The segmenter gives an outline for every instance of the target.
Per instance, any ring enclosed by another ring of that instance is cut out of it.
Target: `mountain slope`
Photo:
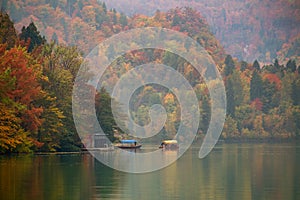
[[[158,9],[162,11],[166,11],[172,8],[188,6],[193,8],[201,12],[207,20],[217,38],[220,40],[227,53],[244,60],[252,62],[256,59],[263,61],[269,62],[277,56],[279,50],[284,47],[291,45],[300,32],[300,1],[294,0],[235,0],[220,1],[218,0],[153,0],[137,0],[133,3],[128,0],[104,0],[109,7],[113,7],[120,11],[132,16],[137,13],[142,13],[147,15],[151,15]],[[293,55],[300,57],[299,53]]]
[[[157,12],[152,16],[136,15],[129,18],[113,9],[108,10],[105,4],[94,0],[58,0],[60,1],[49,0],[39,1],[29,0],[21,1],[13,0],[6,3],[6,9],[15,22],[16,29],[20,31],[23,26],[29,24],[32,20],[41,32],[49,40],[56,40],[60,43],[77,46],[86,54],[100,42],[106,38],[118,33],[123,30],[126,30],[138,27],[155,26],[177,30],[187,33],[201,44],[213,57],[215,61],[219,64],[223,61],[225,53],[222,47],[212,34],[206,21],[199,13],[192,9],[187,8],[183,9],[173,9],[165,13],[161,12]]]

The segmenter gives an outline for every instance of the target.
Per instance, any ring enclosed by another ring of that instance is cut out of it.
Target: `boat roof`
[[[134,143],[138,141],[134,140],[122,140],[119,142],[124,143]]]
[[[164,140],[163,143],[166,144],[177,144],[178,143],[177,140]]]

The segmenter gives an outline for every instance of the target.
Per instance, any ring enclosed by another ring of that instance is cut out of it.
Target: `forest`
[[[165,12],[157,11],[153,16],[137,15],[130,17],[113,9],[108,9],[105,4],[94,1],[50,1],[44,1],[43,8],[39,2],[32,1],[23,12],[13,12],[24,16],[26,9],[37,9],[37,13],[46,16],[47,21],[35,20],[35,15],[23,21],[22,28],[17,28],[9,13],[1,12],[0,17],[0,113],[0,153],[48,151],[80,151],[82,145],[75,128],[72,115],[72,90],[77,73],[87,53],[92,49],[94,44],[122,31],[140,27],[163,27],[178,31],[188,35],[204,47],[211,56],[221,72],[226,89],[227,103],[227,115],[221,138],[228,141],[237,140],[249,141],[254,140],[295,140],[299,138],[300,132],[300,69],[295,60],[286,58],[287,62],[283,63],[275,59],[270,64],[264,64],[256,60],[251,64],[226,54],[224,49],[210,29],[207,22],[198,11],[191,8],[176,8]],[[107,82],[112,84],[116,77],[138,65],[153,61],[170,66],[184,75],[191,84],[197,95],[201,114],[198,134],[200,138],[206,133],[210,119],[211,100],[206,85],[190,64],[170,52],[145,49],[128,53],[112,64],[111,69],[116,65],[121,65],[121,71],[113,72],[115,76],[107,77]],[[151,85],[147,85],[135,93],[135,99],[132,103],[134,108],[131,114],[136,122],[141,125],[146,125],[149,121],[148,111],[152,104],[158,103],[162,104],[168,112],[168,120],[159,139],[167,139],[175,132],[180,121],[180,109],[177,101],[173,94],[162,88]],[[116,124],[113,118],[110,103],[112,99],[104,89],[98,89],[95,98],[95,105],[99,122],[112,141],[116,140],[115,136],[116,130],[118,136],[127,135],[120,129],[115,130]],[[45,30],[43,35],[38,27],[39,23],[53,24]],[[82,35],[83,30],[87,33]]]
[[[109,8],[114,8],[130,16],[138,14],[152,15],[158,10],[165,12],[175,7],[191,7],[197,10],[207,19],[210,29],[226,50],[227,53],[237,58],[249,62],[253,62],[256,58],[262,62],[271,62],[276,58],[281,62],[287,62],[286,58],[298,59],[299,55],[299,46],[300,36],[299,32],[300,14],[300,1],[294,0],[241,0],[229,0],[225,1],[213,0],[157,0],[153,1],[143,0],[136,0],[133,5],[130,0],[103,0]]]

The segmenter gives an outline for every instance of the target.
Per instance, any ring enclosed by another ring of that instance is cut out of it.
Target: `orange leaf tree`
[[[40,66],[24,48],[18,47],[14,47],[9,50],[5,50],[5,45],[0,45],[0,74],[3,75],[2,79],[7,78],[8,82],[4,80],[0,80],[0,84],[1,88],[7,88],[2,92],[1,97],[2,95],[1,101],[5,103],[7,107],[9,107],[15,111],[15,115],[20,118],[20,124],[22,128],[26,131],[30,132],[32,141],[34,141],[35,135],[38,129],[42,122],[40,118],[41,113],[44,112],[42,108],[35,105],[35,101],[40,97],[41,92],[41,88],[38,82],[38,77],[40,74]]]

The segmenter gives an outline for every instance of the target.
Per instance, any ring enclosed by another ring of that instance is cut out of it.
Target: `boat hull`
[[[142,145],[129,146],[121,145],[116,145],[116,147],[123,149],[137,149],[141,148]]]

